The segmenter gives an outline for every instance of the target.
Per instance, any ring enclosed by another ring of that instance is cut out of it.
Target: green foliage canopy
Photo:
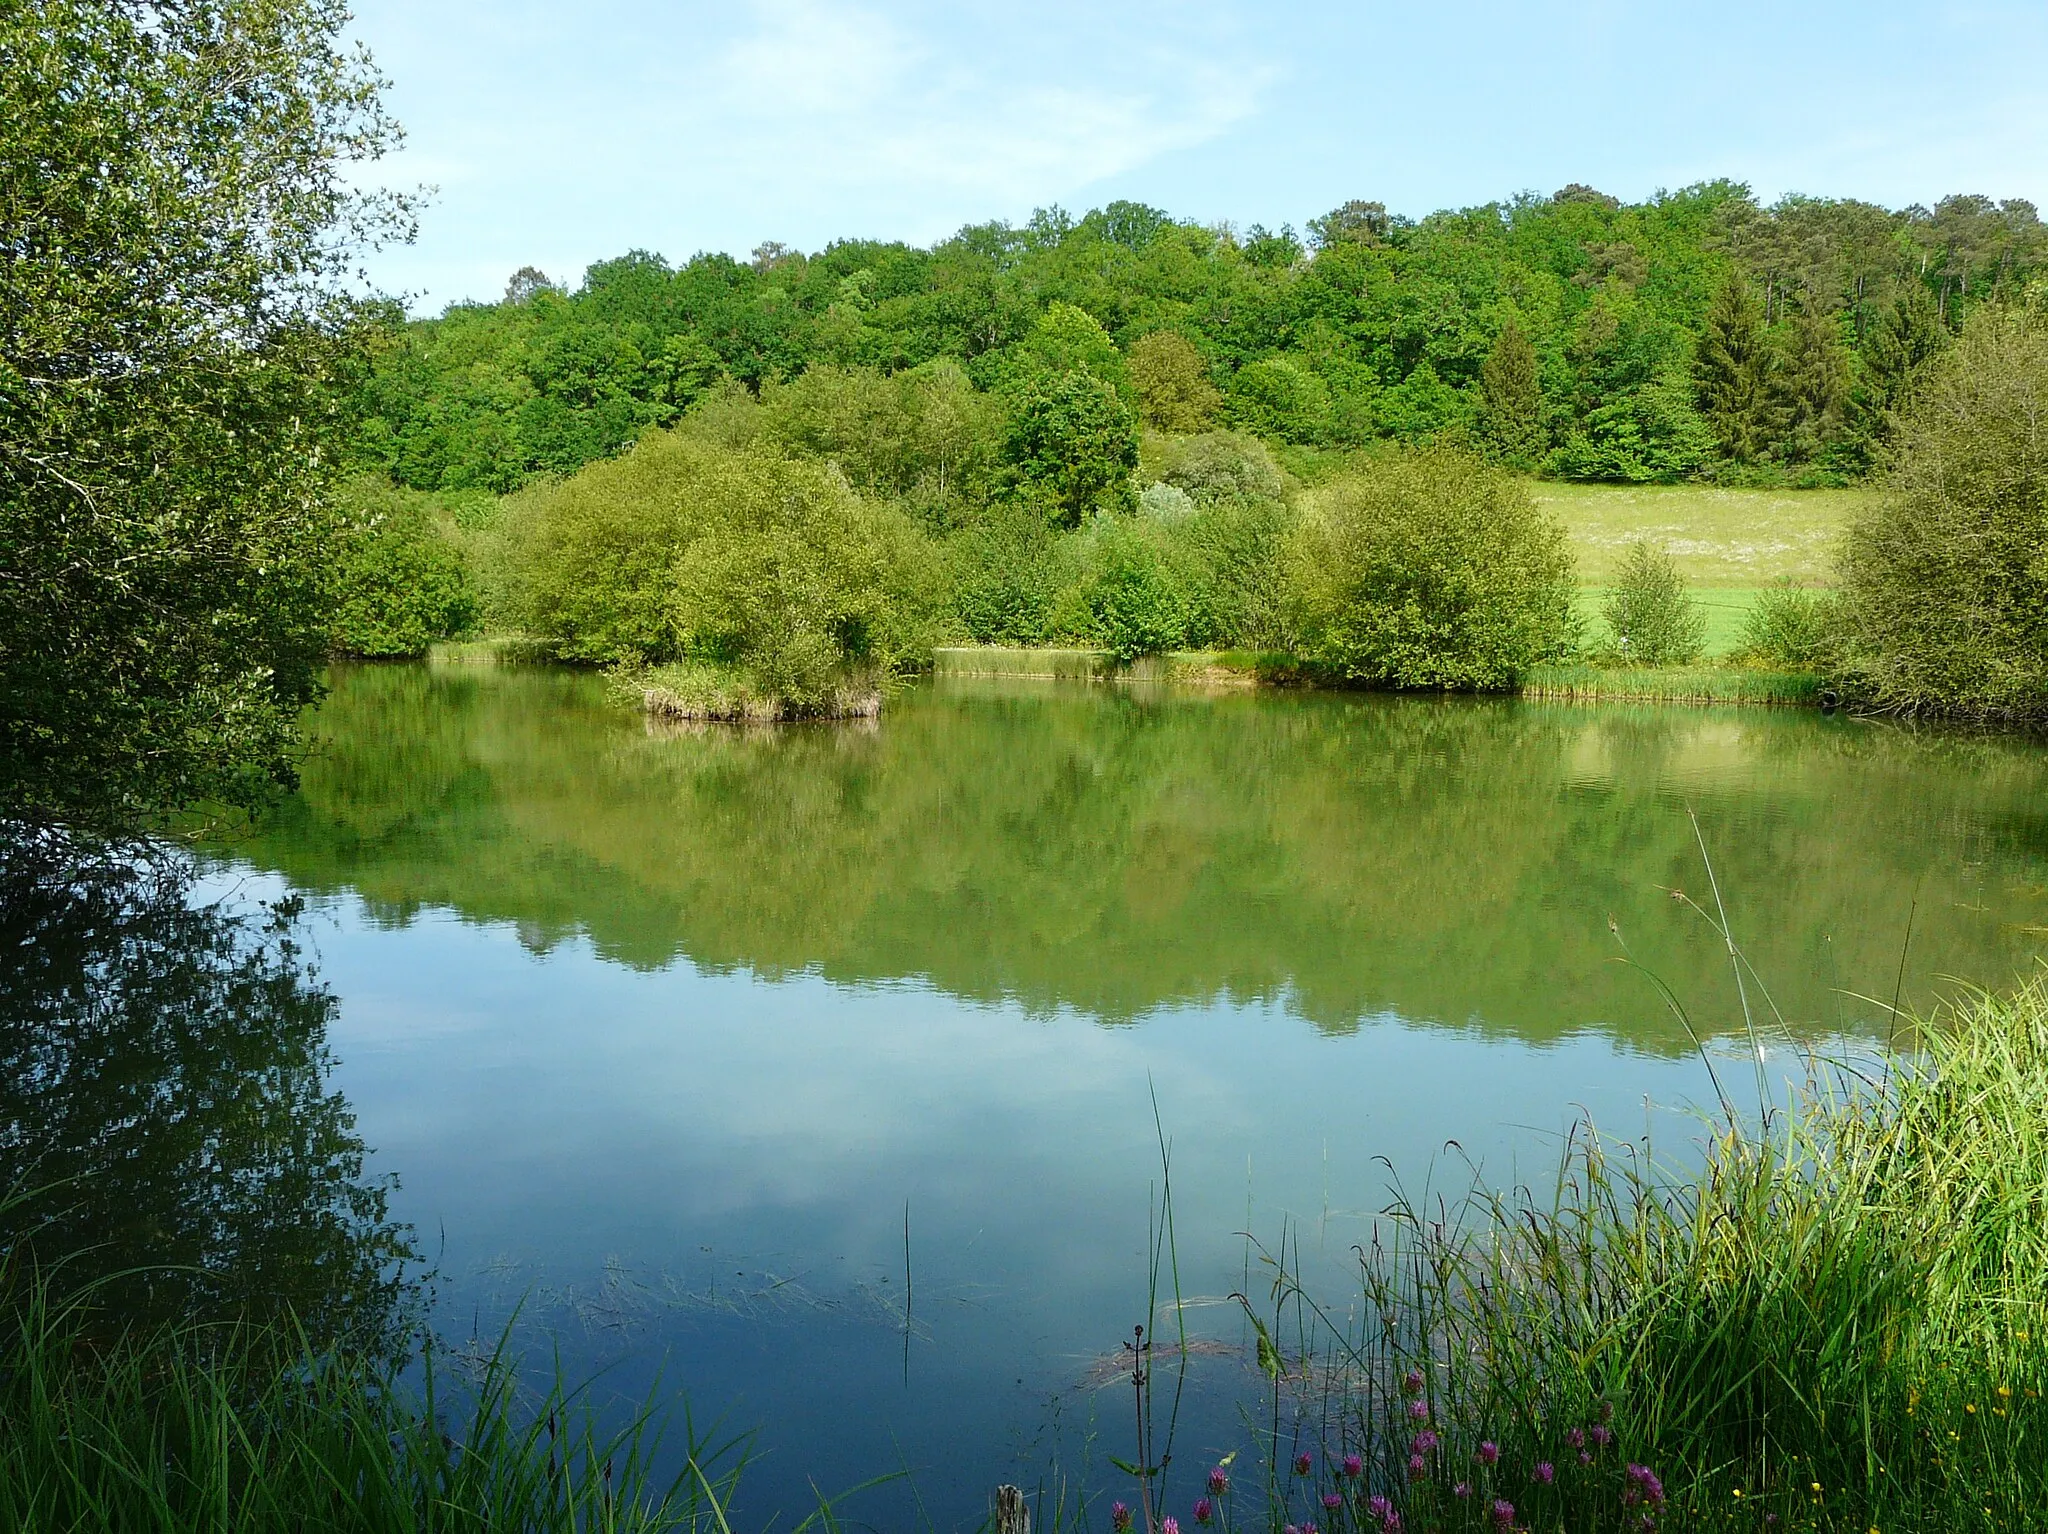
[[[351,191],[352,165],[377,157],[396,131],[378,105],[379,78],[340,38],[347,14],[335,0],[226,0],[202,6],[141,6],[114,0],[55,0],[0,10],[0,564],[0,817],[97,831],[132,832],[163,811],[204,801],[254,808],[292,776],[298,710],[313,694],[330,627],[324,601],[333,519],[324,504],[343,434],[334,403],[359,353],[359,311],[341,295],[355,235],[402,229],[405,208]]]

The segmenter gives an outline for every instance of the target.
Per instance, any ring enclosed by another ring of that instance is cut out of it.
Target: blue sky
[[[1581,181],[1628,199],[1722,175],[1748,182],[1766,199],[1788,191],[1866,198],[1895,206],[1965,190],[2048,201],[2048,3],[1744,0],[1688,4],[1553,0],[1255,5],[1242,0],[984,3],[980,0],[580,0],[358,0],[355,30],[393,82],[390,103],[409,131],[406,151],[376,169],[385,184],[436,186],[416,244],[372,257],[372,278],[427,313],[456,298],[497,298],[510,271],[529,262],[573,282],[588,263],[638,246],[680,261],[699,249],[745,253],[767,238],[812,250],[842,235],[932,241],[967,223],[1132,197],[1198,220],[1297,224],[1351,197],[1375,198],[1408,215]]]

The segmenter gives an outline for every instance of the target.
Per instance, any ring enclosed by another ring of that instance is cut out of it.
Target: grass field
[[[1734,590],[1758,589],[1784,576],[1815,585],[1829,579],[1832,545],[1839,531],[1871,498],[1864,490],[1758,490],[1695,486],[1604,486],[1538,482],[1531,487],[1534,500],[1564,521],[1580,563],[1581,578],[1590,586],[1602,586],[1634,540],[1646,538],[1663,544],[1695,587]]]
[[[1762,490],[1693,486],[1606,486],[1540,482],[1532,486],[1533,499],[1562,520],[1570,536],[1584,585],[1580,606],[1595,633],[1606,582],[1632,542],[1644,538],[1665,546],[1708,614],[1705,656],[1722,657],[1739,648],[1744,620],[1757,591],[1784,577],[1815,586],[1829,581],[1833,543],[1842,527],[1870,500],[1871,492],[1860,490]]]

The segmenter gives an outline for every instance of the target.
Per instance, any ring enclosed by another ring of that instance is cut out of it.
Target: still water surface
[[[1798,714],[1268,694],[1203,695],[940,680],[898,698],[878,727],[658,730],[608,706],[595,678],[540,670],[385,667],[339,672],[301,793],[256,835],[213,850],[213,886],[308,895],[320,972],[339,997],[331,1080],[437,1269],[439,1330],[493,1337],[509,1318],[627,1397],[659,1377],[706,1417],[760,1430],[746,1514],[801,1513],[812,1495],[905,1466],[916,1474],[854,1504],[879,1524],[971,1522],[993,1482],[1130,1455],[1127,1390],[1102,1389],[1103,1359],[1144,1315],[1148,1221],[1161,1185],[1157,1120],[1169,1140],[1181,1281],[1198,1332],[1240,1343],[1230,1291],[1247,1285],[1246,1232],[1300,1242],[1304,1264],[1341,1306],[1349,1250],[1387,1197],[1388,1159],[1410,1187],[1541,1174],[1573,1113],[1680,1148],[1711,1089],[1687,1036],[1622,950],[1672,985],[1733,1083],[1754,1082],[1724,951],[1682,892],[1712,907],[1695,814],[1735,928],[1786,1023],[1767,1040],[1773,1073],[1798,1069],[1798,1046],[1877,1048],[1894,992],[1923,1005],[1951,979],[1996,984],[2036,961],[2048,936],[2048,757],[2034,746]],[[1249,1377],[1225,1352],[1200,1363],[1176,1463],[1250,1444],[1233,1411]]]

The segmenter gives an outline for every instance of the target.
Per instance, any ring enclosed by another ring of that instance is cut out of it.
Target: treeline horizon
[[[524,267],[497,302],[454,302],[437,317],[407,320],[393,306],[387,337],[354,392],[357,461],[409,489],[510,491],[615,454],[722,388],[759,393],[819,367],[892,375],[954,363],[977,392],[998,395],[1056,306],[1087,313],[1114,345],[1088,364],[1147,428],[1173,434],[1232,427],[1306,458],[1386,443],[1456,442],[1526,472],[1590,481],[1838,484],[1859,481],[1881,462],[1893,419],[1920,368],[1981,304],[2020,298],[2048,277],[2048,232],[2031,202],[1963,194],[1895,211],[1857,200],[1789,196],[1764,207],[1739,183],[1722,179],[1628,204],[1583,185],[1410,219],[1352,200],[1296,231],[1191,222],[1131,201],[1080,215],[1042,208],[1025,224],[974,224],[930,246],[846,239],[809,254],[768,241],[747,260],[701,252],[679,266],[643,250],[591,265],[576,290]]]

